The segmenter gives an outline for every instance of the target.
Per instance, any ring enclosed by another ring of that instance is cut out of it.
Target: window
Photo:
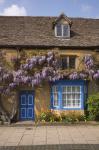
[[[58,23],[55,28],[55,36],[58,37],[70,37],[70,28],[68,24],[60,24]]]
[[[62,106],[68,108],[80,108],[81,106],[81,87],[79,86],[63,86],[62,89]]]
[[[61,57],[61,67],[63,70],[66,69],[74,69],[75,68],[75,64],[76,58],[75,56],[63,56],[65,57]]]
[[[53,94],[53,106],[56,106],[54,107],[58,106],[58,86],[53,86],[52,90]]]
[[[67,81],[63,80],[59,80],[61,81],[57,81],[52,84],[52,98],[51,100],[52,104],[51,102],[52,107],[50,108],[55,109],[62,109],[64,110],[68,109],[72,110],[77,109],[84,109],[84,100],[85,96],[84,95],[84,91],[85,81],[81,80],[82,81],[79,81],[75,80],[77,81],[71,80],[72,81],[66,80]]]
[[[58,36],[62,36],[62,29],[61,24],[57,24],[56,29],[56,35]]]

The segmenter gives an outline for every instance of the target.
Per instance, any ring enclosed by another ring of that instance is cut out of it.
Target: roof
[[[27,17],[29,16],[23,17],[13,17],[1,16],[0,19],[0,47],[5,46],[24,46],[45,47],[95,47],[99,47],[99,19],[94,19],[74,18],[69,18],[72,22],[71,31],[71,35],[70,39],[64,39],[56,37],[55,36],[53,26],[54,21],[58,18],[56,17]]]
[[[61,14],[60,15],[60,16],[56,18],[57,19],[53,22],[56,24],[62,19],[65,19],[71,27],[72,23],[72,21],[63,13]]]

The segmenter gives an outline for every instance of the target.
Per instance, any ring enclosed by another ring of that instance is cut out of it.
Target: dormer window
[[[55,26],[53,26],[55,30],[55,35],[56,37],[67,38],[67,39],[70,38],[70,30],[72,23],[70,19],[63,13],[55,20],[54,25]]]
[[[60,23],[56,24],[55,29],[55,36],[58,37],[64,37],[69,38],[70,36],[70,28],[68,24],[58,24]]]

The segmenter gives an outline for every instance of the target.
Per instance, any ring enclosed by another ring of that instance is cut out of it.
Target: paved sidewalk
[[[13,146],[38,145],[53,145],[70,144],[88,144],[86,145],[95,144],[99,144],[99,125],[92,125],[94,126],[86,125],[76,125],[71,126],[67,125],[69,126],[49,126],[29,127],[0,127],[0,146]]]

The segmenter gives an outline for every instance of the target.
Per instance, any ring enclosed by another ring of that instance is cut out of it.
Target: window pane
[[[71,69],[75,68],[75,61],[77,59],[73,56],[62,56],[60,63],[61,61],[61,67],[62,69],[66,69],[71,68]]]
[[[65,85],[63,88],[63,92],[66,92],[67,91],[67,87]]]
[[[72,98],[72,94],[67,94],[67,100],[71,100]]]
[[[62,89],[62,105],[63,107],[72,108],[79,108],[80,106],[80,101],[81,95],[80,90],[80,86],[63,86]]]
[[[67,108],[69,106],[70,108],[71,105],[71,101],[69,100],[67,100]]]
[[[67,92],[71,92],[71,86],[67,86]]]
[[[63,25],[63,36],[69,37],[67,36],[69,36],[69,26],[67,25]]]
[[[75,68],[75,57],[70,56],[69,59],[69,68]]]
[[[53,106],[58,106],[58,86],[53,86],[52,88],[53,100]]]
[[[67,62],[67,57],[63,57],[62,59],[61,57],[61,65],[62,69],[67,69],[67,65],[68,67]]]
[[[76,94],[72,94],[72,99],[75,100]]]
[[[53,86],[53,92],[58,92],[58,87],[57,86]]]
[[[57,36],[62,36],[62,25],[61,24],[57,24],[56,28]]]
[[[64,108],[66,105],[66,93],[65,93],[63,94],[62,95],[62,104]]]
[[[53,97],[54,99],[54,106],[58,106],[58,93],[54,93]]]
[[[80,98],[80,94],[76,94],[75,97],[78,101]]]
[[[76,105],[80,106],[78,105],[80,105],[80,100],[76,100]]]
[[[75,92],[80,92],[80,86],[76,86],[75,88]]]
[[[73,100],[73,106],[75,106],[75,100]]]
[[[72,92],[76,93],[75,92],[75,86],[72,86]]]
[[[66,94],[62,94],[62,99],[65,100],[66,100]]]
[[[62,103],[63,107],[66,107],[66,100],[63,100]]]

